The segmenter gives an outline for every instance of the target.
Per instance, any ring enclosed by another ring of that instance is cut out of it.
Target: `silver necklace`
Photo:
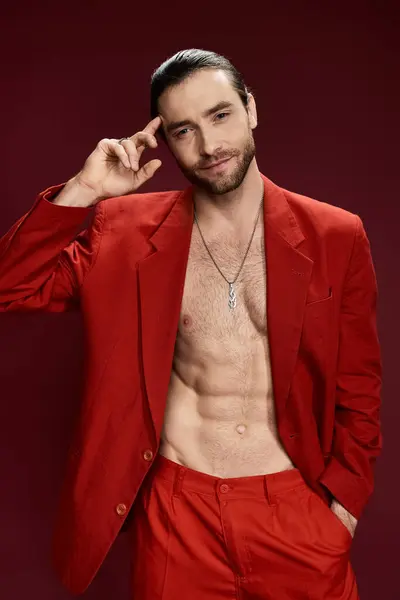
[[[234,286],[240,274],[243,267],[252,243],[253,239],[255,233],[261,210],[263,203],[263,197],[262,197],[257,213],[252,233],[245,253],[242,262],[238,271],[235,278],[231,281],[228,280],[222,272],[211,253],[206,243],[199,225],[195,208],[194,209],[194,218],[201,238],[204,246],[210,257],[215,266],[221,275],[228,284],[229,288],[229,296],[228,303],[229,309],[233,310],[237,304],[237,299],[236,292]]]

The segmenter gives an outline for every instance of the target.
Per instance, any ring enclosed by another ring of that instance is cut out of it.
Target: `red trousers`
[[[262,476],[222,479],[185,468],[159,455],[141,489],[134,507],[131,529],[133,594],[134,600],[340,600],[355,600],[359,598],[354,574],[349,558],[352,537],[346,528],[325,503],[305,482],[297,469]]]

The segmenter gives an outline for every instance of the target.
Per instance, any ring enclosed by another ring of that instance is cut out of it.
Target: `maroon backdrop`
[[[363,600],[398,599],[397,566],[400,531],[398,512],[399,491],[397,437],[400,409],[396,397],[400,331],[397,310],[399,293],[398,154],[395,142],[400,101],[398,21],[388,2],[350,2],[343,12],[336,3],[279,3],[279,8],[266,1],[261,4],[263,15],[255,5],[192,3],[152,5],[137,12],[135,3],[84,2],[72,3],[17,2],[2,11],[0,43],[4,89],[0,98],[2,129],[2,181],[0,235],[31,206],[38,191],[67,179],[79,170],[99,139],[131,134],[147,123],[149,78],[153,69],[173,52],[186,47],[203,47],[227,54],[242,71],[249,86],[253,88],[258,103],[259,125],[256,135],[259,167],[279,185],[354,211],[362,217],[372,245],[380,289],[379,325],[385,368],[383,416],[385,448],[377,466],[376,491],[361,520],[353,546],[353,560]],[[80,315],[10,315],[0,315],[0,342],[1,413],[0,424],[0,597],[5,600],[62,600],[70,597],[53,575],[48,558],[51,529],[70,434],[79,406],[82,377],[82,333]],[[121,535],[100,572],[84,598],[102,600],[128,598],[128,556],[125,537]],[[164,166],[146,189],[173,189],[186,183],[163,148]]]

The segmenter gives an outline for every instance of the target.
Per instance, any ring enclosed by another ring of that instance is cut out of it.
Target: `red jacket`
[[[94,210],[53,205],[49,200],[63,186],[55,186],[40,194],[31,210],[0,240],[0,310],[5,311],[61,311],[82,308],[84,321],[86,346],[85,385],[80,422],[72,443],[54,538],[54,562],[62,581],[74,593],[83,592],[95,575],[120,530],[144,478],[158,450],[178,324],[193,218],[191,187],[182,192],[173,191],[112,198],[99,203]],[[369,244],[360,218],[342,209],[284,190],[263,176],[265,187],[264,219],[267,274],[267,320],[278,431],[284,448],[309,485],[328,502],[334,496],[358,519],[373,489],[373,465],[382,445],[379,418],[381,378],[380,353],[376,327],[376,282]],[[77,236],[80,224],[93,212],[93,222]]]

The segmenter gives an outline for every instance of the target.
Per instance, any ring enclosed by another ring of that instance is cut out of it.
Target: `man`
[[[253,132],[257,124],[256,103],[239,73],[227,59],[212,52],[192,49],[173,55],[153,74],[151,90],[152,122],[130,138],[101,140],[77,176],[40,194],[32,209],[3,237],[1,244],[1,310],[42,310],[59,311],[82,308],[86,332],[86,381],[80,422],[71,449],[54,540],[55,565],[65,585],[76,594],[87,588],[125,521],[132,543],[132,589],[139,600],[184,598],[321,599],[354,600],[359,597],[349,556],[354,529],[373,488],[373,465],[382,445],[379,418],[381,370],[376,324],[376,281],[367,238],[359,216],[278,187],[257,170]],[[183,192],[135,193],[162,166],[158,158],[139,166],[144,148],[157,148],[156,131],[161,134],[191,186]],[[92,224],[77,236],[77,227],[95,206]]]

